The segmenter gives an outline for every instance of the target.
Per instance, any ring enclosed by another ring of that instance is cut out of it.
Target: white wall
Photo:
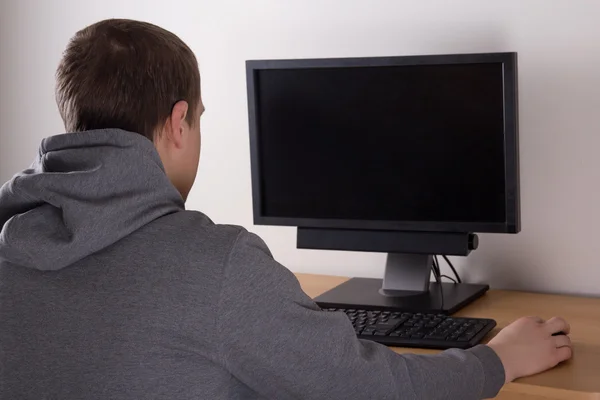
[[[357,276],[379,276],[385,259],[380,255],[295,250],[295,230],[291,228],[252,227],[249,159],[244,64],[245,59],[392,55],[467,52],[519,51],[520,62],[521,137],[523,232],[517,236],[483,235],[480,249],[462,261],[462,273],[471,281],[487,281],[495,287],[522,288],[547,291],[600,294],[600,266],[596,258],[600,212],[600,120],[600,2],[593,0],[430,0],[396,1],[332,0],[259,0],[250,1],[180,0],[175,2],[132,0],[77,1],[73,0],[3,0],[1,8],[0,67],[0,181],[29,164],[40,138],[61,132],[62,126],[53,99],[53,72],[69,37],[79,28],[109,16],[149,20],[179,34],[198,54],[202,69],[204,99],[208,109],[203,124],[204,145],[199,177],[187,207],[205,211],[217,221],[246,225],[262,235],[279,260],[293,270]]]

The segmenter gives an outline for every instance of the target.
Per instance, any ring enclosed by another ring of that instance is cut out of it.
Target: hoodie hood
[[[114,129],[65,134],[46,138],[42,142],[36,159],[30,168],[18,174],[0,188],[0,260],[25,267],[40,270],[59,270],[109,246],[156,219],[184,209],[184,200],[166,176],[161,160],[151,141],[139,134]]]

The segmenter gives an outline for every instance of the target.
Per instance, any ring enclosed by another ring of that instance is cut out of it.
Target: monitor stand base
[[[315,300],[320,307],[325,308],[368,309],[391,309],[408,312],[419,313],[452,314],[484,295],[489,289],[489,285],[473,284],[463,284],[445,283],[439,284],[431,281],[428,291],[419,293],[411,292],[404,293],[396,292],[391,295],[382,294],[382,279],[354,278],[318,296]]]

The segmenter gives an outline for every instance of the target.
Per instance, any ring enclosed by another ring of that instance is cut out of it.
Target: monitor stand
[[[400,310],[409,312],[453,314],[480,297],[489,289],[489,285],[475,284],[459,284],[430,282],[433,257],[431,255],[390,253],[387,258],[384,279],[354,278],[334,288],[314,299],[322,308],[371,309],[380,309],[384,308]]]

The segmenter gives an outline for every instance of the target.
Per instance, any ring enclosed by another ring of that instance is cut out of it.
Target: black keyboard
[[[486,335],[496,326],[496,322],[490,319],[470,318],[460,318],[452,317],[442,314],[426,314],[385,311],[350,309],[324,308],[328,312],[344,312],[352,323],[358,338],[375,341],[388,346],[442,349],[456,348],[467,349],[479,344]]]

